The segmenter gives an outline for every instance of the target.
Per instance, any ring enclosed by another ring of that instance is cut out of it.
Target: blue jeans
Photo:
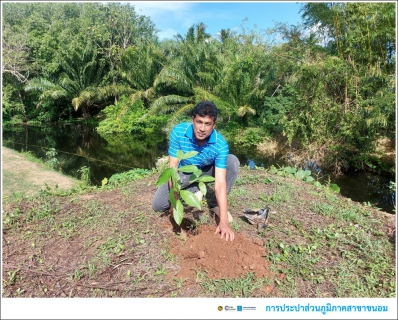
[[[169,191],[170,191],[168,183],[163,183],[157,190],[152,200],[152,207],[154,211],[160,211],[162,212],[167,210],[170,208],[171,204],[169,200]],[[227,161],[226,175],[227,191],[228,195],[238,175],[240,163],[237,157],[229,153]],[[182,189],[188,190],[195,194],[199,190],[198,183],[188,185],[191,174],[178,172],[181,179]],[[215,176],[215,169],[214,165],[213,165],[202,168],[202,175],[208,175]],[[217,201],[215,198],[211,201],[210,206],[212,208],[217,206]]]

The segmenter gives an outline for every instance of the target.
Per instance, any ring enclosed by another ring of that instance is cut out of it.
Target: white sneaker
[[[201,191],[200,190],[195,193],[194,194],[197,198],[199,201],[200,203],[202,201],[203,197],[203,195]]]
[[[217,206],[213,208],[211,208],[211,211],[215,213],[219,218],[220,216],[219,211],[219,207]],[[229,211],[227,211],[228,216],[228,220],[230,224],[233,220],[233,218]]]

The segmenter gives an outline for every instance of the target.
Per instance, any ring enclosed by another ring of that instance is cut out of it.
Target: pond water
[[[106,140],[98,134],[95,128],[80,124],[49,126],[44,127],[18,126],[3,128],[3,146],[19,151],[30,152],[40,159],[47,160],[46,155],[50,148],[54,148],[57,152],[56,157],[60,164],[63,173],[76,178],[80,178],[79,170],[83,167],[90,167],[90,177],[93,184],[99,186],[104,178],[109,178],[114,174],[124,172],[135,168],[150,169],[154,167],[158,159],[167,154],[167,141],[165,136],[151,137],[145,140],[129,135],[118,136],[114,135]],[[389,187],[391,181],[395,181],[394,176],[383,176],[369,173],[357,175],[346,175],[334,176],[325,172],[314,164],[309,163],[308,167],[318,178],[321,183],[328,181],[335,183],[340,187],[340,194],[353,200],[361,203],[365,202],[376,206],[384,211],[394,214],[395,194]],[[258,155],[252,155],[242,150],[235,150],[231,149],[231,153],[237,155],[243,165],[263,167],[267,168],[273,164],[284,166],[283,162],[267,158],[263,158]]]

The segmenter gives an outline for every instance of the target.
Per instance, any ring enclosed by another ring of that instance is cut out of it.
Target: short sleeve
[[[215,160],[215,166],[216,168],[225,169],[227,168],[227,161],[229,153],[229,149],[228,145],[225,145],[219,152]]]

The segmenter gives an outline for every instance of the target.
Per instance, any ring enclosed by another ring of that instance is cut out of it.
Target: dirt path
[[[78,180],[66,176],[60,173],[45,168],[43,165],[29,161],[22,156],[16,151],[7,148],[2,145],[2,196],[5,197],[10,196],[14,193],[23,193],[29,195],[37,194],[42,189],[46,188],[45,182],[50,188],[54,189],[58,184],[58,189],[69,189],[78,184]]]

